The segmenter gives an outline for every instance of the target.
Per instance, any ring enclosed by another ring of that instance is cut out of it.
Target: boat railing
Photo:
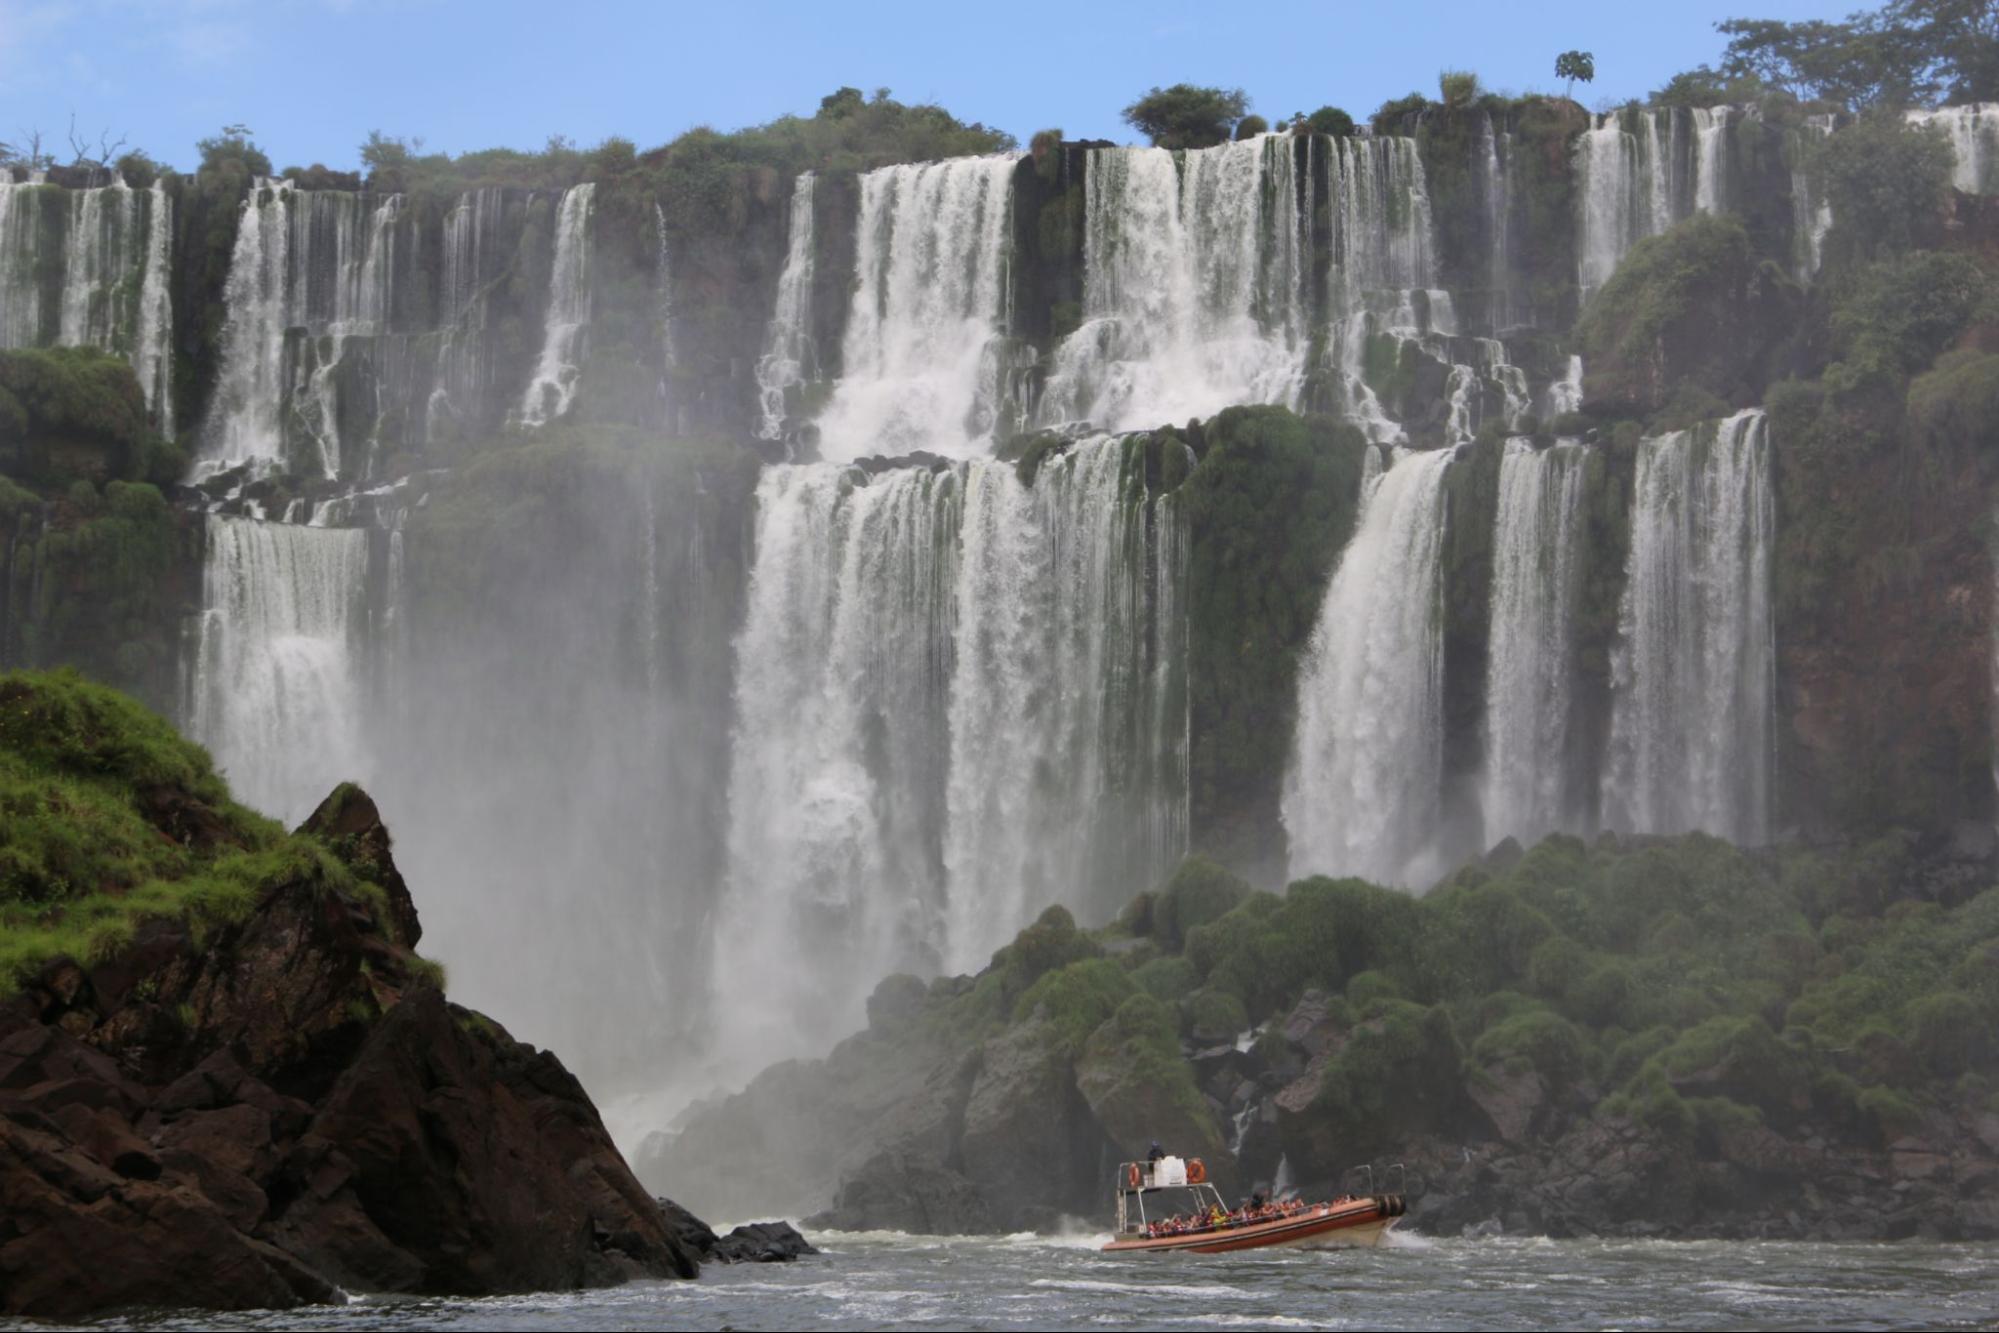
[[[1380,1170],[1378,1180],[1375,1166],[1371,1163],[1365,1163],[1349,1168],[1344,1177],[1345,1192],[1354,1197],[1369,1197],[1388,1194],[1403,1196],[1420,1192],[1420,1182],[1416,1188],[1411,1188],[1411,1174],[1404,1162],[1386,1163]]]

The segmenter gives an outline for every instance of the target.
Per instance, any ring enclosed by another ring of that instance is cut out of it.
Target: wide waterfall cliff
[[[0,643],[26,659],[144,662],[170,621],[181,716],[248,801],[291,821],[340,779],[363,780],[381,802],[457,990],[569,1058],[604,1092],[654,1093],[671,1051],[677,1101],[857,1031],[884,976],[969,974],[1054,905],[1101,925],[1197,851],[1263,879],[1359,876],[1418,892],[1507,839],[1706,832],[1751,845],[1852,830],[1881,791],[1928,773],[1925,837],[1993,814],[1990,686],[1990,558],[1973,547],[1958,381],[1989,372],[1975,337],[1925,351],[1908,414],[1847,408],[1900,361],[1792,330],[1833,297],[1812,286],[1848,250],[1825,152],[1853,123],[1772,105],[1634,107],[1593,116],[1562,98],[1409,109],[1342,136],[1282,128],[1191,150],[1055,142],[920,161],[844,155],[710,179],[670,155],[586,154],[377,171],[367,182],[326,171],[0,180],[0,349],[94,348],[130,366],[138,392],[119,449],[178,439],[191,465],[166,477],[115,459],[91,473],[92,497],[8,501]],[[1969,106],[1910,120],[1951,152],[1937,250],[1969,255],[1992,240],[1993,109]],[[182,604],[123,608],[78,651],[64,599],[112,580],[142,527],[194,569]],[[1878,416],[1946,461],[1900,469],[1849,433]],[[1879,737],[1927,711],[1946,718],[1865,770]],[[61,448],[114,450],[101,424],[60,424]],[[1970,594],[1904,597],[1917,567]]]

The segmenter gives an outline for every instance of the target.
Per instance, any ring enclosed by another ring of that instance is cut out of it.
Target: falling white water
[[[669,425],[677,430],[680,424],[672,397],[672,378],[679,359],[675,331],[675,320],[672,255],[669,245],[668,229],[663,206],[656,200],[654,204],[656,245],[655,283],[657,295],[660,344],[660,369],[659,392],[664,414]]]
[[[1170,496],[1147,501],[1121,440],[1095,440],[1046,461],[1031,488],[1007,465],[977,460],[947,470],[897,469],[873,477],[833,464],[775,466],[760,481],[748,614],[737,641],[736,728],[732,744],[729,871],[715,934],[715,976],[728,984],[723,1052],[758,1060],[814,1049],[860,1024],[864,997],[885,973],[975,967],[1050,902],[1064,901],[1083,915],[1108,916],[1129,893],[1163,873],[1186,847],[1186,725],[1180,585],[1185,539]],[[752,966],[763,981],[748,992],[735,982]]]
[[[360,740],[359,618],[367,568],[367,534],[362,530],[318,528],[212,515],[207,519],[207,564],[190,705],[190,730],[213,754],[239,799],[290,824],[304,817],[338,782],[366,778]]]
[[[1179,596],[1185,543],[1171,495],[1147,504],[1122,441],[1102,438],[1045,462],[1032,488],[1023,487],[1006,464],[973,462],[966,475],[949,729],[952,755],[943,856],[948,885],[946,967],[976,971],[993,950],[1050,904],[1064,903],[1086,919],[1111,916],[1131,892],[1161,879],[1185,846],[1185,701],[1177,682],[1185,652]]]
[[[1480,159],[1488,252],[1486,326],[1496,333],[1527,321],[1517,291],[1516,269],[1510,242],[1510,220],[1515,168],[1512,133],[1497,132],[1488,114],[1481,120]]]
[[[842,376],[819,422],[823,457],[843,463],[871,455],[898,456],[921,450],[960,459],[987,451],[1003,410],[1001,365],[1014,155],[1000,155],[880,168],[861,177],[855,289],[843,342]]]
[[[1911,122],[1940,128],[1950,143],[1954,153],[1953,186],[1962,193],[1980,195],[1999,194],[1999,103],[1972,103],[1929,111],[1912,111],[1906,114]]]
[[[1270,134],[1177,155],[1157,147],[1091,149],[1086,167],[1084,322],[1059,347],[1039,412],[1045,424],[1086,421],[1103,430],[1136,429],[1210,415],[1228,405],[1255,401],[1296,405],[1304,375],[1306,265],[1292,135]]]
[[[1543,394],[1542,420],[1550,424],[1561,416],[1579,411],[1583,401],[1583,362],[1581,356],[1572,354],[1568,356],[1564,376],[1559,380],[1550,382]]]
[[[814,174],[806,171],[795,180],[789,214],[787,253],[777,287],[776,298],[757,372],[760,411],[759,438],[780,439],[787,413],[787,394],[816,376],[811,324],[813,283],[815,275]]]
[[[1770,581],[1774,519],[1766,420],[1754,409],[1689,430],[1640,441],[1632,515],[1631,545],[1613,671],[1612,737],[1603,793],[1605,825],[1624,832],[1674,833],[1697,829],[1752,845],[1766,840],[1773,733],[1774,652]]]
[[[905,468],[867,480],[831,464],[769,468],[760,483],[748,614],[737,642],[737,716],[730,775],[730,870],[716,935],[717,977],[728,978],[757,959],[773,965],[754,996],[732,995],[726,1007],[757,1050],[804,1050],[857,1024],[860,1000],[879,977],[898,970],[934,971],[942,942],[935,840],[946,761],[943,742],[956,553],[957,475]]]
[[[445,218],[441,283],[440,333],[434,374],[423,402],[424,440],[442,439],[449,427],[472,413],[491,396],[493,376],[487,295],[503,281],[512,255],[509,227],[525,210],[525,195],[491,186],[463,193]]]
[[[1412,884],[1428,873],[1435,837],[1442,771],[1442,550],[1446,511],[1443,482],[1453,451],[1397,452],[1393,465],[1369,484],[1355,533],[1340,557],[1299,670],[1297,729],[1281,802],[1292,876],[1353,874],[1393,884]]]
[[[1415,141],[1409,137],[1353,137],[1332,139],[1327,166],[1331,254],[1325,295],[1332,333],[1330,358],[1341,384],[1345,413],[1371,440],[1387,444],[1407,439],[1402,427],[1390,418],[1364,377],[1370,341],[1384,339],[1398,356],[1403,342],[1456,331],[1456,318],[1448,294],[1435,288],[1435,247],[1425,175]]]
[[[1624,129],[1625,112],[1606,113],[1594,126],[1577,137],[1573,160],[1577,184],[1579,279],[1585,299],[1609,279],[1631,246],[1641,239],[1665,231],[1679,215],[1674,206],[1672,149],[1678,140],[1678,120],[1670,110],[1642,110],[1635,113],[1636,133]],[[1662,141],[1660,119],[1666,120],[1668,132]]]
[[[134,192],[120,182],[110,186],[73,192],[68,211],[68,224],[62,248],[63,278],[56,343],[68,346],[110,346],[122,321],[118,298],[114,285],[123,279],[136,249]]]
[[[1831,114],[1806,116],[1799,127],[1791,131],[1788,148],[1792,159],[1791,188],[1794,270],[1800,282],[1810,282],[1820,266],[1823,240],[1832,223],[1832,210],[1817,174],[1816,154],[1835,129],[1836,117]]]
[[[1494,540],[1482,806],[1486,845],[1510,836],[1530,844],[1549,832],[1579,830],[1584,816],[1570,783],[1569,726],[1576,649],[1575,614],[1580,585],[1586,450],[1570,441],[1539,451],[1525,439],[1512,439],[1502,460]]]
[[[42,203],[46,189],[38,175],[16,184],[8,171],[0,171],[0,297],[0,348],[10,349],[42,345],[41,286],[38,270],[40,248]]]
[[[1725,106],[1710,108],[1697,108],[1690,111],[1696,134],[1695,185],[1695,211],[1716,215],[1727,210],[1727,180],[1729,165],[1728,149],[1730,138],[1728,131],[1733,109]]]
[[[580,377],[581,344],[591,313],[590,258],[590,221],[595,185],[588,182],[568,188],[560,203],[542,344],[536,367],[522,399],[521,420],[527,426],[538,427],[567,413],[573,401]]]
[[[388,327],[396,291],[398,226],[402,196],[369,197],[342,191],[296,189],[290,181],[260,180],[243,202],[226,288],[221,370],[205,428],[198,475],[247,464],[258,470],[278,469],[288,458],[285,424],[288,413],[296,423],[299,450],[328,480],[340,476],[343,466],[336,379],[348,339],[376,335]],[[288,330],[304,332],[288,346]]]
[[[171,199],[157,180],[148,192],[147,225],[143,273],[130,355],[135,372],[163,437],[174,438],[176,428],[172,397],[173,368],[172,364],[171,245],[173,229]]]
[[[157,183],[147,191],[133,191],[119,178],[102,187],[72,190],[43,184],[38,177],[20,184],[0,180],[0,347],[91,346],[125,357],[132,364],[147,403],[165,436],[173,436],[170,354],[171,324],[169,250],[172,223],[170,199]],[[58,270],[53,307],[44,308],[45,275]],[[61,213],[61,232],[48,225],[51,211]]]

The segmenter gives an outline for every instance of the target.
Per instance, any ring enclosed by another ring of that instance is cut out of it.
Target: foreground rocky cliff
[[[826,1207],[818,1226],[947,1232],[1002,1231],[1108,1218],[1111,1172],[1154,1140],[1207,1160],[1225,1193],[1290,1181],[1311,1195],[1375,1184],[1411,1193],[1410,1226],[1435,1234],[1988,1238],[1999,1235],[1999,1102],[1991,1080],[1999,1006],[1999,896],[1983,849],[1917,857],[1899,840],[1852,848],[1746,853],[1701,836],[1672,840],[1550,839],[1524,855],[1510,844],[1418,900],[1355,880],[1300,880],[1281,896],[1256,892],[1198,859],[1104,931],[1084,932],[1054,908],[974,977],[887,980],[870,1003],[870,1026],[819,1061],[782,1063],[647,1146],[636,1164],[703,1208]]]
[[[0,1004],[0,1312],[60,1319],[118,1306],[280,1307],[337,1298],[339,1289],[469,1294],[597,1286],[636,1277],[694,1276],[701,1258],[629,1172],[583,1089],[554,1055],[517,1042],[490,1020],[445,999],[440,968],[415,954],[420,923],[371,800],[342,786],[290,837],[231,803],[202,754],[128,701],[71,677],[0,677],[0,961],[10,993]]]

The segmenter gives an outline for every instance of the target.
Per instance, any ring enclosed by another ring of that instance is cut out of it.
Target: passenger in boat
[[[1151,1143],[1147,1158],[1148,1164],[1158,1162],[1167,1155],[1161,1144],[1156,1140]]]

